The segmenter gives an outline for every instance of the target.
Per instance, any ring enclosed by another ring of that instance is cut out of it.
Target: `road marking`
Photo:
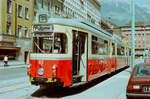
[[[3,80],[1,81],[0,79],[0,88],[2,88],[8,86],[6,87],[11,86],[15,84],[27,81],[29,81],[29,77],[23,77],[14,79],[6,80],[5,81]]]
[[[9,67],[0,66],[0,70],[2,69],[6,69],[19,68],[24,67],[24,68],[28,66],[26,65],[23,65],[19,66],[7,66]]]

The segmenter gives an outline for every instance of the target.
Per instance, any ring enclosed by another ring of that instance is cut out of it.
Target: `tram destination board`
[[[34,32],[33,37],[52,37],[54,35],[51,33],[35,33]]]
[[[33,32],[52,32],[53,28],[53,25],[37,25],[33,26]]]

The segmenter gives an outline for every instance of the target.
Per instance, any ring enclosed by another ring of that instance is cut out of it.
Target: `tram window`
[[[107,55],[108,53],[108,41],[104,40],[100,38],[99,39],[98,41],[99,43],[98,53],[101,55]]]
[[[34,49],[32,50],[36,53],[47,53],[60,54],[64,54],[68,52],[67,41],[67,36],[65,34],[61,33],[48,33],[50,34],[46,33],[38,33],[40,34],[36,34],[33,39],[34,46],[33,47]]]
[[[129,49],[129,56],[131,56],[131,49]]]
[[[67,47],[67,38],[65,34],[59,33],[55,33],[54,42],[54,47],[53,51],[50,52],[57,53],[67,53],[68,48]],[[53,46],[52,45],[52,47],[53,47]]]
[[[112,43],[112,55],[115,55],[115,45],[116,44]]]
[[[121,47],[121,55],[125,55],[125,48],[123,47]]]
[[[92,36],[92,54],[98,54],[98,44],[99,46],[98,42],[98,38],[94,36]]]
[[[117,55],[119,55],[123,56],[124,54],[124,47],[117,47]]]

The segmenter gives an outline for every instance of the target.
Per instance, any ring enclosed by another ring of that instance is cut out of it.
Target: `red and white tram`
[[[119,41],[118,41],[110,34],[104,30],[100,29],[93,25],[80,21],[68,19],[52,19],[47,22],[48,23],[37,24],[33,24],[33,52],[29,54],[30,66],[28,69],[29,76],[30,78],[30,82],[35,85],[40,85],[40,86],[44,85],[49,86],[57,86],[70,87],[86,83],[95,79],[103,75],[107,74],[124,67],[129,65],[130,61],[129,56],[129,48]]]

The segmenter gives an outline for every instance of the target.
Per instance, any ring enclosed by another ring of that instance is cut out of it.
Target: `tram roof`
[[[47,23],[41,23],[44,24],[59,24],[72,26],[85,29],[96,33],[102,35],[102,36],[107,38],[108,39],[113,40],[117,42],[118,42],[118,41],[114,39],[112,34],[111,34],[99,27],[99,28],[95,25],[86,21],[82,20],[75,19],[71,19],[57,18],[50,18]],[[34,24],[36,24],[35,22]],[[38,22],[37,24],[39,24]]]

